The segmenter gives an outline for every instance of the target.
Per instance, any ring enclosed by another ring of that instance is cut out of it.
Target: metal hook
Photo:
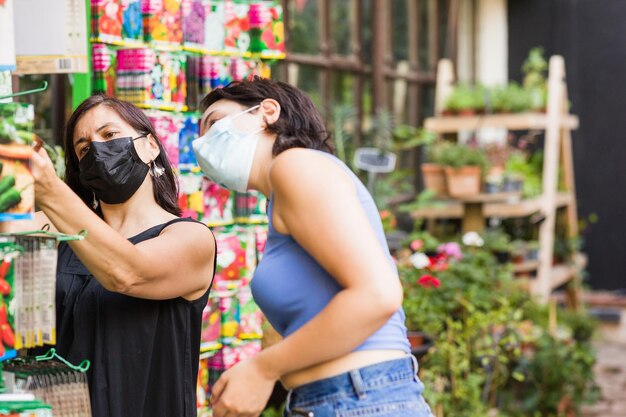
[[[48,83],[45,79],[40,87],[35,89],[24,91],[19,92],[8,95],[2,96],[0,96],[0,100],[26,95],[42,92],[48,89]]]

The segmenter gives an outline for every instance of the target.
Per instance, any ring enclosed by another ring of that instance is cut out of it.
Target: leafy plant
[[[403,150],[407,150],[424,145],[429,146],[433,144],[437,137],[435,133],[409,125],[399,125],[394,129],[392,134],[393,140],[392,148],[399,151]]]
[[[482,234],[485,249],[489,250],[493,252],[509,252],[512,248],[512,244],[511,239],[508,234],[503,231],[499,229],[489,229]]]
[[[485,154],[478,148],[462,144],[452,144],[439,149],[437,155],[433,155],[437,158],[433,162],[439,163],[441,165],[454,168],[459,168],[467,166],[480,166],[483,173],[487,171],[487,160]]]
[[[356,110],[351,106],[335,106],[332,113],[332,129],[333,137],[336,149],[337,157],[350,166],[353,160],[352,156],[353,152],[352,135],[350,134],[349,125],[354,122],[356,115]]]
[[[472,87],[466,84],[458,84],[452,91],[448,97],[444,105],[445,110],[455,113],[465,110],[472,110],[478,112],[482,112],[485,107],[484,89],[480,86]]]

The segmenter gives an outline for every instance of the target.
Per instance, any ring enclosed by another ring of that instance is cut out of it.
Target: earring
[[[95,193],[93,193],[93,201],[92,206],[93,210],[96,210],[98,208],[99,204],[99,202],[95,195]]]
[[[150,171],[150,175],[155,178],[161,177],[165,172],[165,169],[157,164],[155,160],[153,160],[150,164],[151,168]]]

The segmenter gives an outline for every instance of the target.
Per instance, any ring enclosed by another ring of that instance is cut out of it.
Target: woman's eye
[[[85,155],[88,151],[90,149],[90,145],[89,147],[88,145],[83,147],[79,150],[79,154],[81,155]]]
[[[109,132],[105,134],[105,138],[110,138],[114,137],[117,133],[118,132]]]

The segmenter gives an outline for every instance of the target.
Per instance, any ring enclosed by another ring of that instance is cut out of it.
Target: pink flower
[[[463,257],[460,245],[454,242],[449,242],[451,243],[446,243],[439,246],[438,252],[444,254],[449,257],[454,258],[460,261]]]
[[[424,243],[423,241],[418,239],[419,240],[413,240],[410,244],[410,246],[411,250],[415,252],[423,248],[424,247]]]
[[[435,277],[431,275],[424,275],[418,279],[417,284],[425,288],[429,288],[431,287],[435,288],[439,288],[441,284],[440,280]]]

